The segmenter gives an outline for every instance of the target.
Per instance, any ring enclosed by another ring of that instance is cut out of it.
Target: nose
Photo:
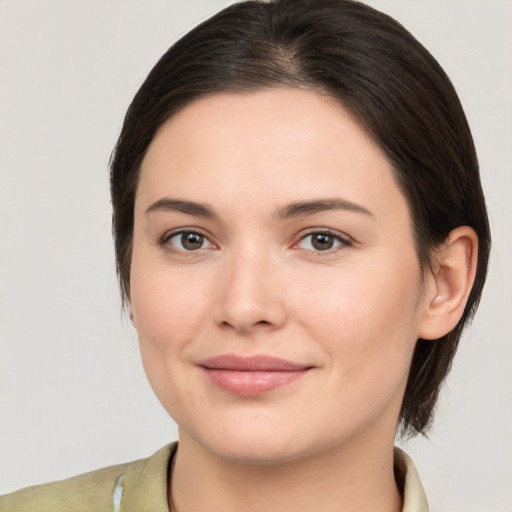
[[[257,330],[272,330],[280,328],[286,323],[287,313],[284,298],[283,288],[280,284],[280,274],[279,265],[271,260],[269,256],[257,250],[236,251],[223,261],[223,267],[218,276],[218,293],[213,312],[213,318],[215,323],[223,328],[229,328],[241,334],[249,334]]]

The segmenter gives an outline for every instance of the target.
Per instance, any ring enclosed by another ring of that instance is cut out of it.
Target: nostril
[[[263,329],[267,329],[272,328],[275,324],[271,321],[263,320],[252,322],[235,321],[231,322],[230,320],[224,320],[219,324],[221,328],[226,329],[234,329],[239,332],[247,334],[251,332],[255,329],[258,330],[259,328]]]

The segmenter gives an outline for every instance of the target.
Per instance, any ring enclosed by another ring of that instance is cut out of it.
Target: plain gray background
[[[120,311],[110,231],[110,212],[106,166],[128,103],[158,57],[179,36],[230,1],[219,0],[0,0],[0,493],[148,455],[177,436],[177,429],[150,391],[140,363],[135,333]],[[405,443],[405,448],[415,460],[434,511],[495,512],[512,511],[512,159],[512,2],[508,0],[374,0],[369,3],[397,18],[427,46],[451,76],[466,110],[477,145],[494,237],[492,265],[481,308],[472,327],[466,334],[442,398],[431,440],[419,439]]]

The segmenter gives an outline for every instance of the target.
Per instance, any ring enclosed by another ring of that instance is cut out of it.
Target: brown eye
[[[316,233],[311,233],[303,237],[297,245],[300,249],[305,249],[315,251],[326,251],[337,248],[344,245],[351,245],[340,237],[326,232],[318,232]]]
[[[184,248],[188,250],[196,250],[202,247],[204,239],[204,237],[195,233],[181,234],[181,243]]]
[[[177,233],[170,237],[167,242],[171,247],[180,251],[195,251],[201,249],[209,248],[214,246],[206,237],[198,233],[191,231]]]
[[[324,234],[313,234],[312,237],[311,243],[314,248],[318,250],[327,250],[332,248],[334,244],[334,239],[332,236]]]

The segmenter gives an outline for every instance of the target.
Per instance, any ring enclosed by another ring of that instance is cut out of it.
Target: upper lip
[[[242,356],[234,354],[226,354],[205,359],[198,364],[206,369],[219,370],[246,371],[299,371],[309,369],[312,365],[303,364],[271,356],[263,355]]]

